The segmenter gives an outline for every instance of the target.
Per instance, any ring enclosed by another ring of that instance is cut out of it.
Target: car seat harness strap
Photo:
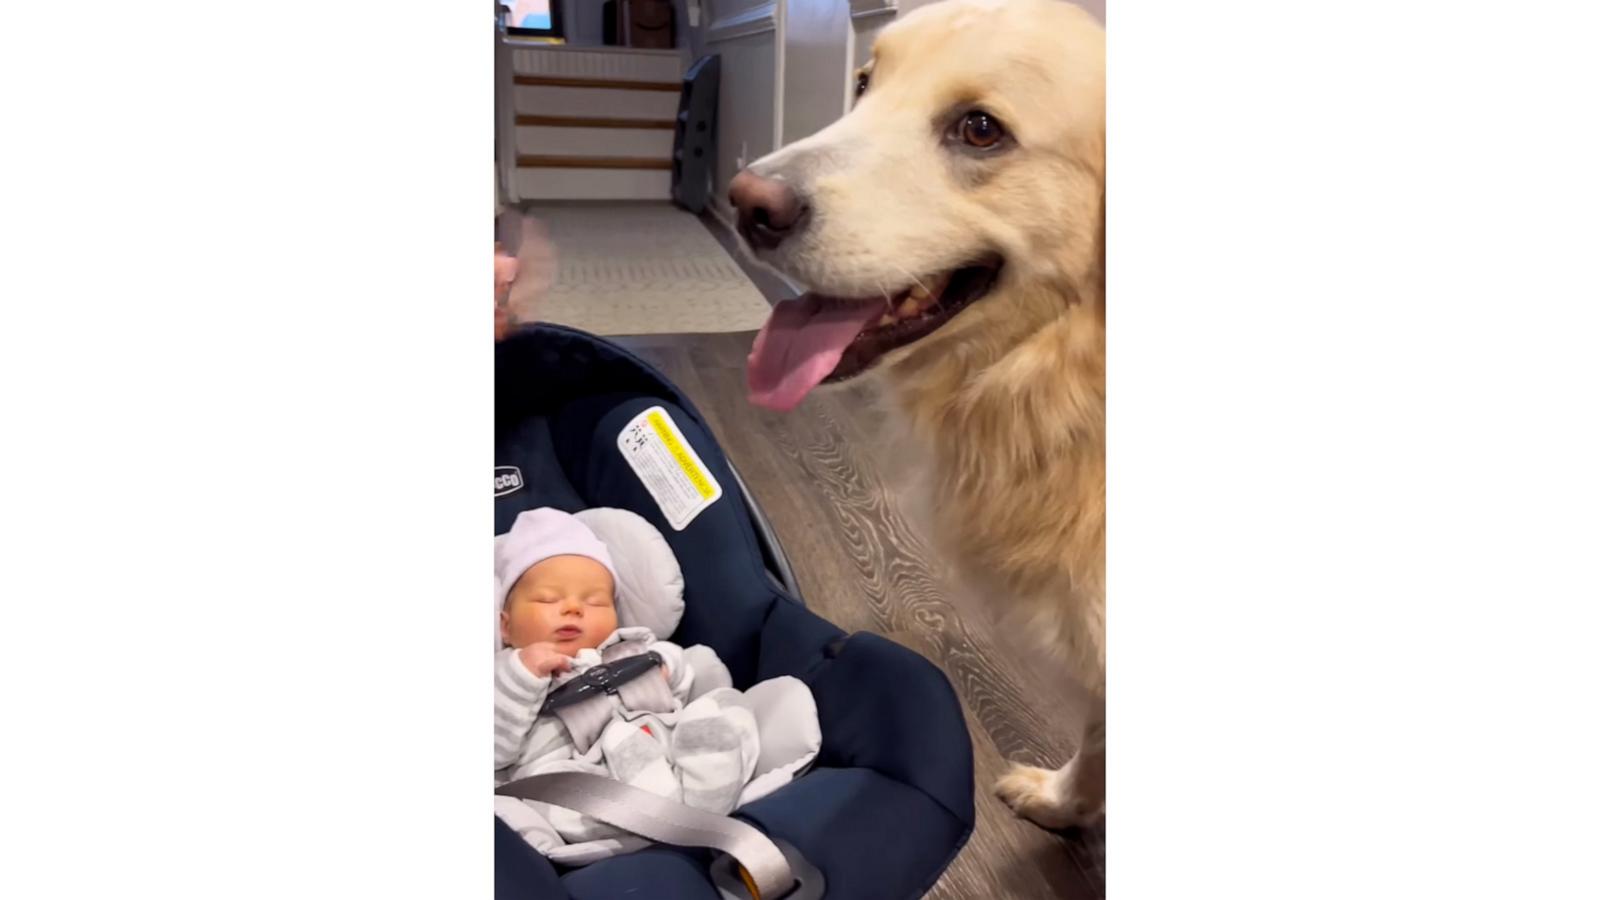
[[[823,875],[790,844],[773,839],[745,821],[700,810],[609,778],[576,771],[536,775],[510,782],[496,789],[496,794],[543,802],[585,814],[595,819],[661,843],[715,849],[726,855],[713,862],[711,875],[724,900],[815,900],[824,894]]]

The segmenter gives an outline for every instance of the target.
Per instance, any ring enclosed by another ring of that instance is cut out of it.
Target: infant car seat
[[[957,697],[942,671],[913,651],[872,633],[849,634],[804,608],[782,548],[692,403],[658,371],[616,344],[561,325],[531,325],[496,345],[496,534],[505,533],[521,512],[547,505],[571,512],[594,507],[626,508],[644,517],[664,535],[683,571],[684,609],[680,626],[668,639],[685,646],[702,643],[717,651],[738,689],[784,674],[801,679],[814,694],[823,743],[810,771],[773,793],[738,809],[732,815],[798,850],[824,876],[827,898],[873,900],[920,897],[929,890],[968,839],[974,826],[972,749]],[[505,900],[564,897],[603,900],[635,895],[656,900],[716,899],[710,850],[660,845],[569,870],[559,869],[496,817],[496,897]]]

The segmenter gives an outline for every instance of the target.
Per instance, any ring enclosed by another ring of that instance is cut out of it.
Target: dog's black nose
[[[729,198],[737,213],[738,228],[742,236],[755,248],[775,249],[786,237],[794,232],[807,213],[808,208],[798,194],[784,182],[755,174],[748,168],[737,173],[730,183]]]

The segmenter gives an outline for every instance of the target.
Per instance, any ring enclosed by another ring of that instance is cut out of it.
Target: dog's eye
[[[863,72],[857,75],[855,85],[855,96],[859,98],[867,89],[869,82],[869,77],[867,73]]]
[[[962,140],[968,145],[982,149],[992,147],[999,143],[1006,133],[998,120],[982,110],[976,110],[966,114],[960,122],[959,133]]]

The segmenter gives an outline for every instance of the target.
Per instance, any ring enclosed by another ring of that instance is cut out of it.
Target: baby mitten
[[[672,758],[681,778],[684,804],[716,814],[727,814],[734,809],[741,791],[753,774],[759,755],[759,734],[754,716],[740,704],[724,702],[731,696],[736,698],[739,692],[724,687],[702,696],[684,708],[672,735]]]

